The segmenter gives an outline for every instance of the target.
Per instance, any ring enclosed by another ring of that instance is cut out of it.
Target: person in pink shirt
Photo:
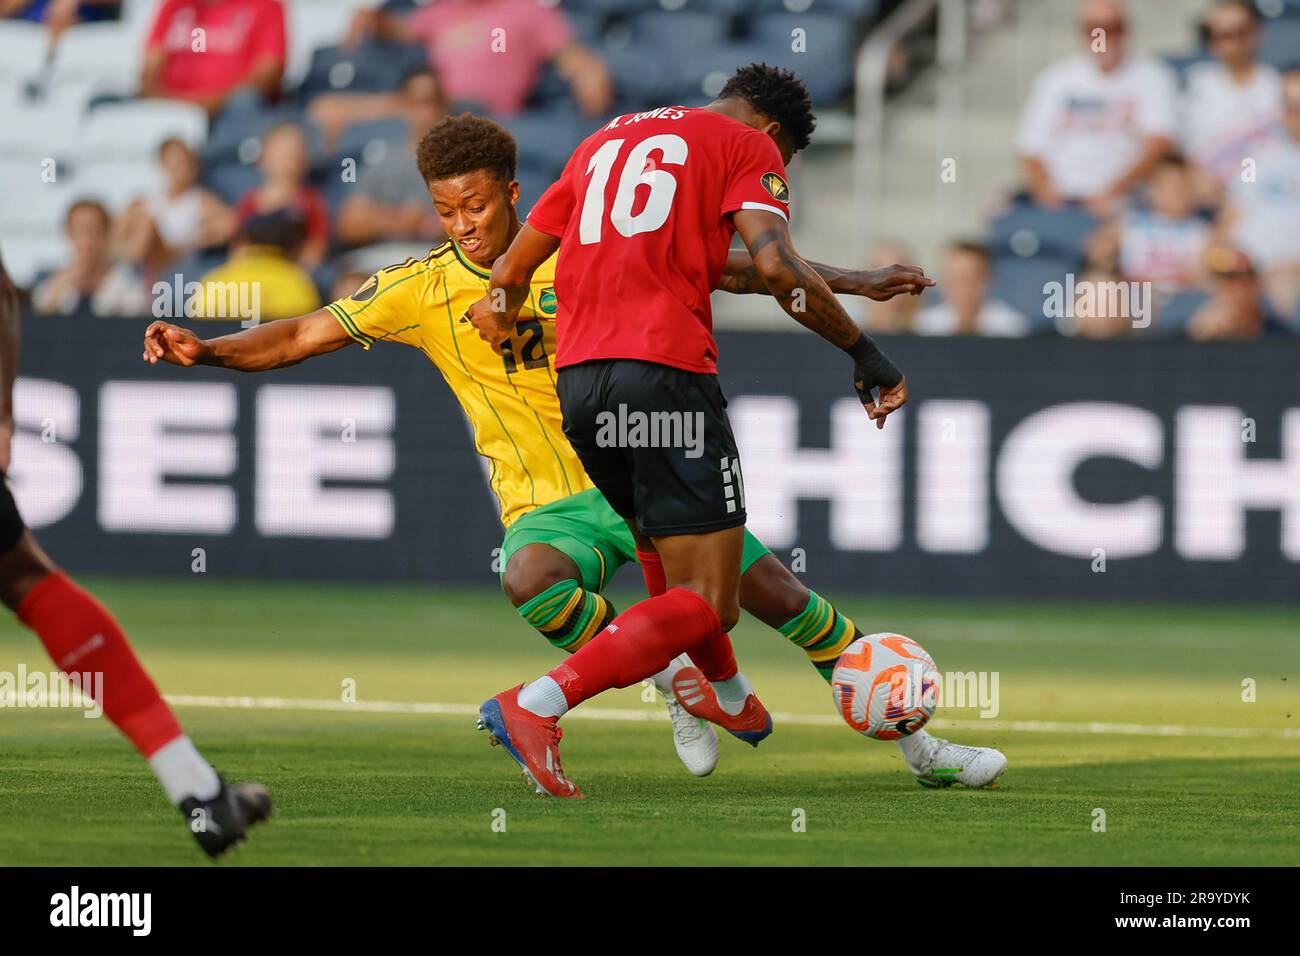
[[[609,71],[597,55],[577,41],[567,16],[559,9],[541,5],[534,0],[434,0],[402,19],[382,9],[360,11],[349,33],[350,43],[366,36],[424,44],[449,101],[474,101],[497,116],[512,116],[522,111],[538,80],[541,68],[550,61],[569,84],[575,100],[586,115],[598,116],[608,111],[614,96]]]
[[[237,90],[250,86],[266,99],[275,99],[279,93],[286,55],[284,11],[280,0],[163,0],[147,39],[141,82],[141,96],[188,100],[206,108],[211,115],[217,113]]]

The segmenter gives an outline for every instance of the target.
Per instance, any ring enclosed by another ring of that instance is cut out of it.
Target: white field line
[[[1128,723],[936,718],[929,726],[937,730],[971,730],[1131,736],[1300,739],[1300,729],[1267,729],[1170,725],[1151,725]],[[172,705],[228,709],[278,710],[381,713],[474,717],[478,712],[477,705],[430,702],[355,701],[236,696],[165,695]],[[573,711],[568,718],[632,722],[667,721],[666,709],[648,706],[644,709],[586,707]],[[772,712],[774,723],[813,726],[839,726],[843,721],[835,714],[814,715]]]

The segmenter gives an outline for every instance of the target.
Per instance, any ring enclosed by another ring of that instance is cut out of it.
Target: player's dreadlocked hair
[[[816,123],[808,90],[803,83],[792,71],[770,66],[764,63],[754,63],[739,69],[728,81],[717,98],[722,99],[733,97],[744,99],[756,110],[781,124],[781,135],[786,137],[796,153],[808,146]]]
[[[451,178],[479,170],[487,170],[506,184],[516,178],[517,152],[515,140],[507,130],[492,120],[466,113],[455,116],[448,116],[437,122],[421,140],[417,150],[417,164],[423,178],[428,182]]]

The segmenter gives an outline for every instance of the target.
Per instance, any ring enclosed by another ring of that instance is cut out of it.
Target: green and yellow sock
[[[852,620],[839,612],[828,602],[815,592],[810,592],[808,604],[802,612],[778,628],[781,633],[805,652],[816,669],[826,681],[830,683],[836,661],[845,648],[860,634]]]
[[[518,608],[520,615],[555,647],[569,653],[574,653],[617,616],[614,607],[599,593],[583,589],[577,580],[567,579],[553,585]]]

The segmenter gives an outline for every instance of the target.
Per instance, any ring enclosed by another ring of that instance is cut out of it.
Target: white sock
[[[711,681],[721,707],[726,713],[733,716],[738,714],[743,710],[745,702],[749,695],[753,693],[752,688],[742,672],[738,671],[733,678],[722,681]]]
[[[557,683],[548,676],[544,676],[527,685],[519,692],[518,702],[521,707],[539,716],[546,717],[559,717],[564,715],[569,709],[566,697]]]
[[[897,742],[904,754],[910,767],[923,767],[925,762],[928,758],[933,745],[932,741],[927,732],[922,729],[910,735],[899,738]]]
[[[653,683],[665,698],[673,698],[672,680],[676,673],[685,667],[692,666],[690,659],[685,655],[680,655],[671,661],[667,667],[652,676]]]
[[[178,807],[189,796],[201,800],[210,800],[220,792],[220,781],[215,770],[201,755],[187,736],[182,735],[161,748],[148,759],[151,768],[159,780],[169,800]]]

